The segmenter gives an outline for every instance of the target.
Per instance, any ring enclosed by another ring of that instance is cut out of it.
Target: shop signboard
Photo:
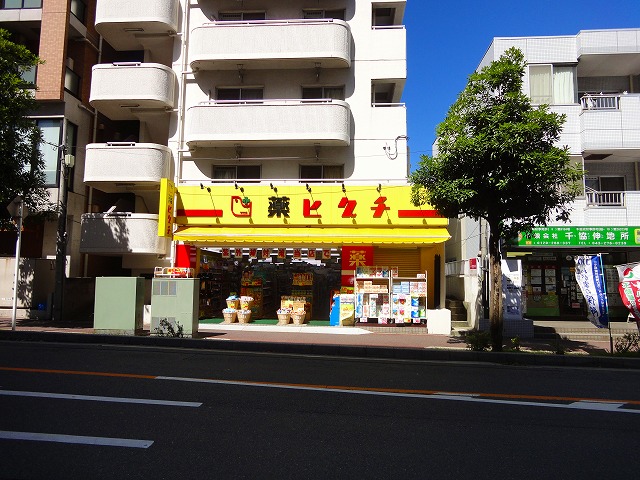
[[[518,246],[525,247],[635,247],[640,246],[640,226],[570,226],[566,227],[535,227],[530,234],[520,234],[518,240]]]
[[[163,237],[172,237],[174,220],[174,201],[176,190],[174,183],[167,178],[162,178],[160,182],[160,199],[158,229],[158,236]]]
[[[343,246],[342,249],[341,259],[342,263],[342,286],[353,287],[354,283],[354,272],[359,267],[370,266],[374,266],[374,250],[373,246]]]
[[[304,186],[290,185],[278,186],[276,192],[268,186],[249,185],[243,187],[245,197],[240,197],[235,186],[219,186],[209,192],[197,186],[182,186],[178,188],[175,212],[177,225],[256,226],[353,226],[399,226],[446,227],[449,222],[428,205],[415,207],[411,201],[411,186],[405,185],[371,186],[350,186],[330,185],[314,186],[312,195]]]

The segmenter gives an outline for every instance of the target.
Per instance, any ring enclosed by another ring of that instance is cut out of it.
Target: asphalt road
[[[406,361],[225,352],[142,347],[15,342],[0,342],[0,479],[99,479],[103,478],[214,479],[443,478],[594,479],[636,477],[640,463],[637,453],[640,433],[640,371],[581,368],[502,366],[489,364]]]

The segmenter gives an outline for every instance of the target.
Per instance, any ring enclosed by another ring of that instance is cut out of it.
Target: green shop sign
[[[610,247],[633,247],[640,246],[640,226],[632,227],[596,226],[598,227],[535,227],[530,234],[520,234],[518,238],[518,246],[525,247],[597,247],[601,246]]]

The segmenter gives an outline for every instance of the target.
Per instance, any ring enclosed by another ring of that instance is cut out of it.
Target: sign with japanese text
[[[520,234],[518,240],[518,246],[548,247],[575,247],[579,246],[588,247],[618,247],[640,246],[640,227],[614,226],[592,226],[575,227],[535,227],[531,234],[526,235]]]
[[[243,196],[239,196],[239,190],[232,186],[212,186],[210,192],[197,186],[179,186],[177,194],[176,211],[176,224],[183,226],[284,226],[374,226],[379,227],[418,226],[433,227],[446,226],[449,222],[428,205],[416,207],[410,201],[411,185],[390,185],[381,187],[370,185],[345,185],[344,189],[338,184],[314,186],[311,193],[302,185],[280,185],[276,188],[257,184],[243,185]]]
[[[342,264],[342,275],[341,286],[353,286],[355,271],[357,267],[368,266],[374,266],[374,246],[343,246],[341,258]]]
[[[174,211],[174,201],[176,190],[174,183],[170,180],[166,178],[162,178],[160,182],[160,199],[158,225],[158,236],[163,237],[172,237],[175,212]]]

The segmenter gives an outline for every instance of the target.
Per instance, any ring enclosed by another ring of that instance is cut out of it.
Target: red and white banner
[[[639,330],[640,332],[640,263],[619,265],[617,267],[620,279],[619,287],[618,288],[622,301],[636,321]]]
[[[286,249],[284,248],[278,248],[277,258],[280,259],[285,259],[286,257]]]

